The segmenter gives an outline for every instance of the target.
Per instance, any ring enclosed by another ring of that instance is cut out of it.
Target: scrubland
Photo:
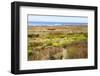
[[[27,34],[28,40],[28,58],[29,62],[31,60],[56,60],[69,59],[73,59],[88,58],[88,49],[87,51],[88,45],[88,40],[87,42],[88,38],[87,25],[86,26],[84,25],[85,26],[80,25],[76,25],[74,26],[28,26],[28,36]]]

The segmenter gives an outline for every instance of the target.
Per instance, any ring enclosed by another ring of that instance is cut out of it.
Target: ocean
[[[72,26],[77,25],[88,25],[88,23],[74,23],[70,22],[72,23],[68,22],[28,22],[28,24],[27,22],[28,26],[59,26],[72,25]]]

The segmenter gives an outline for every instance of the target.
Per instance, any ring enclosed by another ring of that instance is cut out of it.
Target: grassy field
[[[28,60],[56,60],[60,59],[58,60],[67,59],[72,59],[87,58],[88,56],[87,44],[89,43],[87,43],[88,35],[87,30],[87,26],[83,25],[85,26],[80,25],[82,26],[76,25],[77,26],[73,25],[75,26],[28,26]]]

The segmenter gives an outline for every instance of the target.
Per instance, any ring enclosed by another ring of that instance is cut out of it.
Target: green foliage
[[[31,34],[28,34],[29,39],[30,38],[34,38],[39,37],[39,34],[33,34],[35,33]]]
[[[68,45],[66,44],[70,44],[76,41],[82,41],[82,40],[86,41],[87,39],[87,34],[82,33],[68,34],[69,35],[63,34],[62,33],[57,35],[51,34],[47,34],[47,37],[43,39],[42,38],[40,39],[45,41],[42,42],[36,41],[29,43],[29,50],[31,47],[44,46],[46,47],[47,46],[63,46],[61,47]]]
[[[32,50],[28,50],[28,55],[31,56],[32,56]]]
[[[30,38],[28,42],[28,54],[31,59],[33,48],[41,47],[39,48],[42,49],[50,46],[51,47],[60,47],[64,48],[68,47],[66,46],[75,42],[82,41],[87,41],[88,37],[88,34],[86,33],[67,33],[67,34],[63,32],[57,32],[59,33],[55,32],[54,33],[52,32],[53,33],[44,32],[42,33],[41,34],[41,36],[36,34],[34,34],[31,36],[28,35],[29,39]],[[70,48],[68,52],[69,57],[71,58],[75,58],[76,55],[77,57],[76,53],[77,55],[77,50],[76,52],[75,48]],[[53,57],[50,58],[53,59]],[[39,41],[38,39],[39,37]],[[43,34],[43,37],[42,35]]]

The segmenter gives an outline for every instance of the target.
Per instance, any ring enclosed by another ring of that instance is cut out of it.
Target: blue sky
[[[73,16],[74,17],[70,16],[50,16],[36,15],[28,15],[28,24],[29,26],[33,26],[40,25],[38,26],[47,25],[54,25],[52,24],[57,25],[58,25],[70,23],[88,23],[88,18],[86,17],[81,17],[75,16],[77,17]]]

